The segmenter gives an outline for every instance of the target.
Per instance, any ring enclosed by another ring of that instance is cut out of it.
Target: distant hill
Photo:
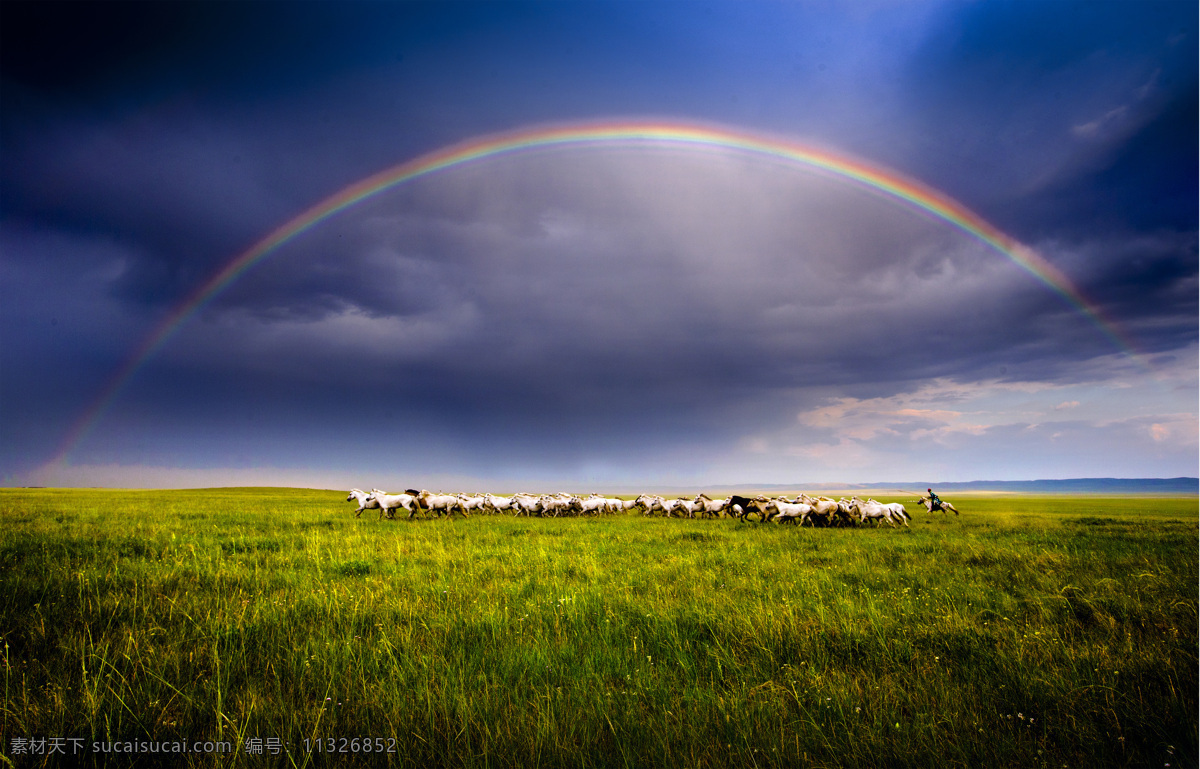
[[[856,489],[900,489],[916,491],[932,488],[938,493],[960,491],[1001,491],[1035,493],[1089,493],[1122,494],[1136,493],[1145,494],[1174,495],[1180,494],[1189,495],[1200,494],[1200,479],[1193,477],[1171,478],[1097,478],[1049,479],[1022,481],[920,482],[856,484],[828,484],[839,488]]]

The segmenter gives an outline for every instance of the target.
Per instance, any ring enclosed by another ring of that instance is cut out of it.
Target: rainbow
[[[528,129],[477,138],[428,153],[375,174],[349,186],[296,215],[231,260],[209,280],[178,304],[139,346],[70,431],[51,464],[64,464],[73,450],[85,439],[133,376],[193,314],[253,266],[277,251],[280,247],[333,216],[381,192],[413,180],[476,161],[535,150],[558,147],[648,146],[738,152],[773,160],[849,182],[909,206],[927,216],[949,224],[999,252],[1054,291],[1085,316],[1122,351],[1138,360],[1132,344],[1060,270],[950,197],[895,172],[853,158],[797,142],[731,128],[671,122],[637,122],[623,121],[560,125]]]

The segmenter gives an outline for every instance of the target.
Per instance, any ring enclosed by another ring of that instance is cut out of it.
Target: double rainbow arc
[[[728,128],[668,122],[634,122],[624,121],[576,124],[536,128],[482,137],[434,151],[370,176],[321,201],[279,226],[230,262],[172,310],[134,352],[67,435],[52,464],[65,464],[71,453],[86,438],[134,375],[192,315],[249,269],[288,242],[340,212],[378,193],[419,178],[479,160],[544,148],[602,146],[659,146],[739,152],[781,161],[853,183],[910,206],[928,216],[951,225],[1002,254],[1064,298],[1124,352],[1137,360],[1138,356],[1129,340],[1063,273],[1031,249],[1013,239],[952,198],[890,170],[804,144]]]

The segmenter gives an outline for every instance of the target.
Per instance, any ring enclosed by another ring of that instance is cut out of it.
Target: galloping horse
[[[959,512],[951,503],[941,500],[937,508],[944,513],[947,509],[951,511],[956,515],[959,515]],[[934,509],[932,501],[928,495],[924,495],[916,502],[925,506],[930,513],[932,513]]]
[[[374,494],[369,494],[359,489],[355,488],[350,491],[346,501],[356,500],[359,506],[355,513],[356,517],[360,517],[363,510],[376,508],[380,507],[377,501],[372,498]]]
[[[770,516],[765,512],[765,507],[769,500],[762,496],[751,498],[732,494],[726,501],[725,510],[738,518],[740,522],[744,522],[749,514],[756,513],[759,517],[759,523],[769,520]]]

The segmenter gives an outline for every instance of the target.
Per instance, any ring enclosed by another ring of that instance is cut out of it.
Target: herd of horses
[[[911,517],[902,503],[879,503],[875,499],[815,497],[800,493],[796,498],[735,495],[715,500],[702,493],[693,498],[667,499],[659,495],[643,494],[629,500],[593,494],[584,496],[565,494],[514,494],[508,497],[489,494],[445,494],[413,489],[395,495],[376,489],[368,492],[352,488],[346,500],[358,502],[357,518],[367,509],[378,509],[380,518],[394,519],[397,510],[405,510],[409,520],[419,513],[424,517],[460,515],[467,518],[472,512],[489,514],[504,513],[544,517],[612,514],[640,510],[643,515],[694,518],[735,518],[740,522],[749,521],[804,524],[823,527],[886,523],[890,526],[907,525]],[[915,504],[923,505],[931,514],[935,511],[960,513],[951,503],[924,494]]]

